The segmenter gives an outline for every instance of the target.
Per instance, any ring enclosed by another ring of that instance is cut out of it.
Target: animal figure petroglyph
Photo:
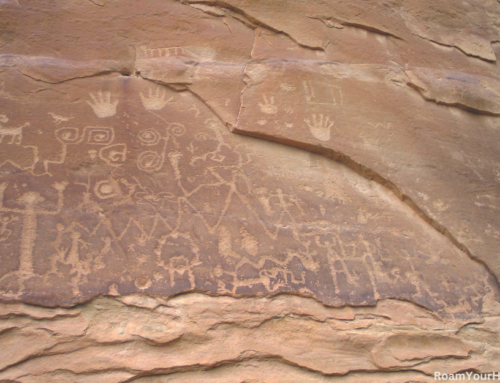
[[[96,94],[90,93],[90,96],[93,102],[87,101],[87,102],[92,108],[95,113],[98,117],[103,118],[114,116],[116,113],[116,108],[119,101],[117,100],[113,102],[111,100],[111,92],[99,90]]]
[[[60,116],[54,113],[50,112],[47,114],[51,115],[54,120],[55,124],[58,125],[62,122],[66,122],[74,118],[72,117],[66,117]]]
[[[0,143],[1,143],[4,137],[7,136],[11,136],[11,140],[9,144],[13,144],[15,142],[18,146],[21,142],[22,138],[23,128],[30,125],[31,124],[27,123],[22,126],[15,128],[6,128],[0,125]]]

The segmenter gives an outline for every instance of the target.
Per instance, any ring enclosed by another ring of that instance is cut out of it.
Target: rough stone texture
[[[431,382],[435,373],[500,371],[500,289],[500,148],[500,2],[496,0],[445,1],[409,0],[360,1],[152,0],[139,3],[126,0],[35,1],[0,0],[0,382],[410,382]]]
[[[327,382],[332,381],[365,382],[431,382],[436,368],[444,374],[473,368],[477,372],[495,371],[500,357],[500,315],[499,306],[486,305],[482,324],[469,324],[441,318],[431,311],[407,302],[396,300],[381,300],[375,307],[358,307],[328,308],[309,298],[286,295],[270,298],[252,298],[210,297],[200,294],[188,294],[169,299],[154,298],[141,295],[129,295],[125,297],[101,297],[81,306],[65,309],[35,309],[24,304],[4,304],[1,313],[3,331],[0,336],[0,341],[12,351],[1,364],[0,381],[31,382],[95,382],[135,382]]]

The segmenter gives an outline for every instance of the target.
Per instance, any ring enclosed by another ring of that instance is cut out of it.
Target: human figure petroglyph
[[[64,202],[63,192],[67,186],[67,182],[53,183],[52,187],[57,190],[57,204],[55,210],[47,210],[38,208],[38,205],[45,200],[38,192],[26,192],[17,199],[18,203],[24,206],[24,209],[12,208],[8,208],[4,206],[4,193],[7,187],[7,183],[0,184],[0,211],[5,212],[22,214],[23,220],[23,226],[20,245],[20,261],[19,270],[22,281],[33,275],[33,250],[37,235],[37,217],[40,215],[56,215],[61,212]]]
[[[334,122],[330,121],[329,117],[322,114],[317,115],[313,113],[309,119],[304,119],[304,123],[305,122],[309,128],[312,135],[316,138],[322,141],[328,141],[330,138],[330,129],[334,126]]]
[[[166,89],[161,89],[158,87],[154,90],[151,88],[148,89],[148,94],[147,98],[141,91],[140,95],[144,108],[148,110],[160,110],[164,108],[166,104],[173,100],[173,97],[166,99]]]
[[[193,106],[187,111],[189,111],[193,110],[195,113],[195,117],[198,117],[199,116],[201,112],[200,111],[196,106],[194,103]]]
[[[22,141],[23,129],[24,128],[30,125],[30,123],[25,123],[25,124],[19,127],[15,128],[7,128],[0,125],[0,143],[2,143],[2,141],[5,136],[10,136],[11,140],[9,144],[15,144],[19,145]]]
[[[182,275],[186,273],[188,274],[188,278],[193,289],[196,285],[194,275],[192,271],[194,265],[195,266],[201,264],[197,254],[191,260],[186,257],[182,255],[171,257],[169,258],[168,263],[164,266],[169,273],[170,281],[170,286],[173,287],[175,282],[175,278],[176,274]]]
[[[237,261],[242,257],[238,253],[233,250],[232,245],[232,240],[231,235],[228,229],[224,226],[220,226],[218,233],[218,249],[220,254],[224,257],[227,262],[232,263]]]
[[[94,112],[98,117],[103,118],[114,116],[116,113],[116,108],[119,102],[120,101],[116,100],[112,103],[111,96],[111,92],[99,90],[96,94],[92,93],[89,94],[93,102],[87,100],[87,102],[92,108]]]
[[[80,258],[79,251],[80,247],[84,249],[88,247],[89,243],[86,242],[81,239],[81,233],[77,231],[70,232],[71,244],[68,252],[66,255],[66,262],[74,267],[76,267],[80,262]]]
[[[263,103],[258,103],[259,106],[261,111],[262,112],[266,114],[275,114],[278,112],[278,108],[274,103],[274,97],[271,96],[269,99],[264,95],[263,97],[264,101]]]

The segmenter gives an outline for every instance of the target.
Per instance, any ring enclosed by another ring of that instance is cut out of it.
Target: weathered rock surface
[[[498,307],[489,306],[482,323],[468,324],[442,319],[430,311],[410,303],[396,300],[383,300],[373,307],[358,307],[328,308],[311,299],[287,295],[270,298],[250,298],[210,297],[199,294],[187,294],[169,299],[154,298],[143,295],[98,298],[86,304],[67,309],[37,309],[21,304],[4,304],[2,308],[2,331],[0,341],[11,349],[10,357],[3,361],[0,381],[31,382],[89,382],[93,381],[114,382],[241,382],[245,381],[272,382],[384,381],[399,382],[430,382],[436,366],[443,373],[451,373],[468,368],[482,373],[497,369],[500,352],[498,337],[500,322]],[[9,340],[17,340],[16,347],[9,344]],[[382,370],[387,373],[371,374]]]
[[[434,373],[499,371],[500,178],[500,1],[433,2],[425,0],[349,1],[152,0],[139,4],[126,0],[38,1],[10,0],[0,4],[0,382],[223,382],[432,381]]]

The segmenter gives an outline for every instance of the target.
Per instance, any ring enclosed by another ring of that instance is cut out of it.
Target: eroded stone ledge
[[[192,381],[225,382],[234,373],[240,381],[291,382],[300,379],[305,382],[324,382],[341,377],[339,381],[402,382],[408,379],[429,382],[434,372],[451,373],[467,370],[490,372],[495,370],[500,352],[499,344],[491,338],[500,328],[500,308],[491,298],[485,302],[481,324],[439,318],[430,311],[407,302],[396,300],[383,300],[373,307],[355,307],[329,308],[312,299],[289,295],[243,298],[219,297],[193,293],[170,298],[153,297],[141,294],[118,297],[99,297],[87,303],[66,309],[53,309],[20,304],[1,304],[0,331],[0,348],[11,350],[2,360],[0,382],[45,382],[54,381],[89,382],[93,379],[105,382],[185,382]]]

